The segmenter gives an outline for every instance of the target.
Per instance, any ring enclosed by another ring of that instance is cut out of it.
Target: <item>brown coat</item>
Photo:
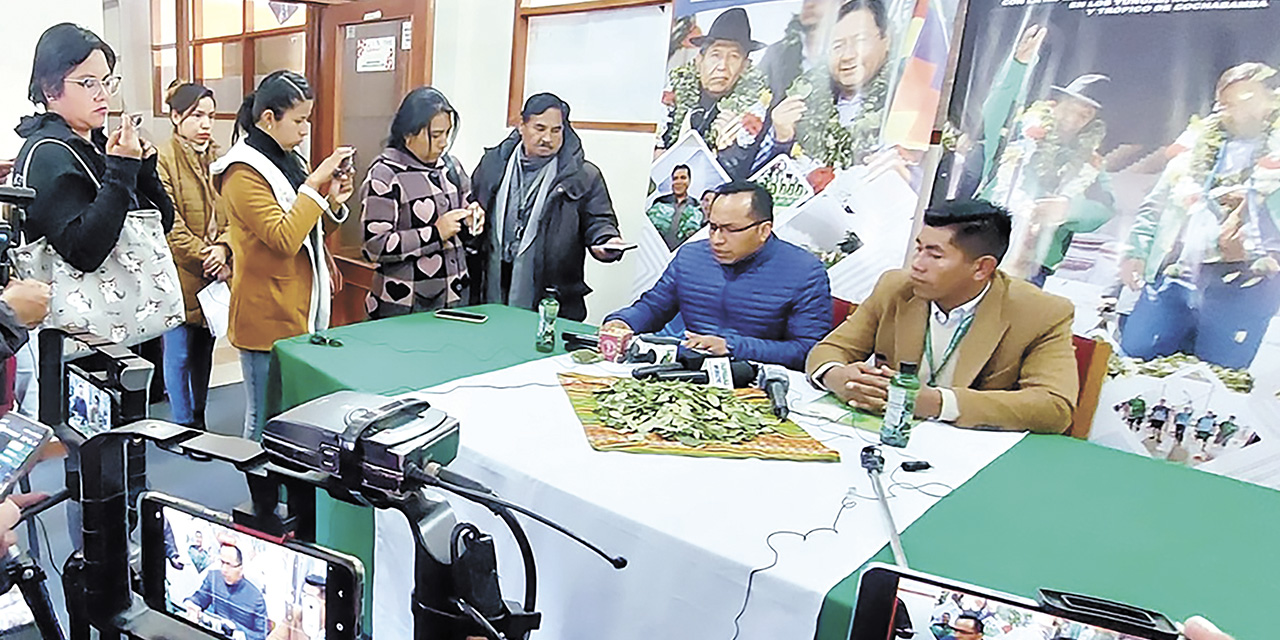
[[[307,330],[313,276],[311,263],[303,242],[326,210],[314,199],[301,193],[289,212],[282,209],[266,179],[248,165],[237,163],[231,165],[222,175],[219,186],[230,221],[230,242],[236,261],[231,282],[231,299],[228,336],[232,345],[242,350],[269,351],[275,341],[304,334]]]
[[[177,268],[186,311],[187,324],[204,325],[204,319],[196,294],[213,280],[204,276],[202,249],[213,244],[221,244],[230,248],[228,232],[229,222],[211,182],[209,164],[217,155],[218,148],[212,143],[204,153],[198,152],[176,135],[158,149],[158,171],[160,180],[175,206],[175,224],[167,237]]]
[[[965,427],[977,426],[1060,434],[1070,425],[1078,391],[1078,377],[1071,336],[1074,309],[1070,301],[998,272],[977,310],[971,329],[960,344],[952,384],[960,414],[955,424]],[[886,272],[864,304],[809,352],[806,369],[809,375],[826,362],[848,363],[862,361],[874,353],[883,353],[895,368],[899,362],[921,362],[929,302],[915,296],[907,270]]]

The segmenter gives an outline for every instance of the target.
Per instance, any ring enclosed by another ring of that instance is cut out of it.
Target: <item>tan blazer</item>
[[[1074,308],[1069,301],[997,272],[989,291],[977,307],[975,318],[957,353],[952,387],[959,409],[958,426],[1024,430],[1045,433],[1063,433],[1070,424],[1079,386],[1071,332]],[[809,352],[806,369],[809,374],[829,361],[844,364],[866,360],[873,353],[885,354],[891,364],[922,361],[925,324],[928,320],[929,302],[915,296],[907,270],[895,270],[884,274],[867,300],[847,319]]]
[[[237,163],[227,168],[218,185],[230,218],[230,242],[235,260],[231,284],[232,295],[229,316],[228,338],[232,345],[242,350],[269,351],[275,341],[307,333],[313,274],[311,261],[302,244],[325,211],[312,197],[299,196],[290,211],[283,211],[266,179],[248,165]]]
[[[211,181],[209,162],[217,155],[217,147],[212,144],[202,155],[175,135],[158,150],[158,171],[161,182],[173,202],[176,214],[173,228],[167,237],[176,264],[183,293],[187,324],[204,325],[204,319],[196,294],[213,280],[204,277],[202,249],[213,244],[223,244],[230,248],[228,232],[229,221],[221,206]]]

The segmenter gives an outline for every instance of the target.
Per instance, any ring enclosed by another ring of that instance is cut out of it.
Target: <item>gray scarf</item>
[[[537,237],[539,222],[546,204],[546,197],[557,174],[558,158],[553,157],[538,169],[537,163],[525,160],[523,149],[518,145],[509,158],[505,172],[495,197],[494,209],[504,213],[493,218],[497,225],[490,237],[490,257],[487,274],[486,299],[492,302],[502,301],[511,306],[532,309],[540,294],[534,287],[534,257],[536,252],[529,251]],[[501,266],[504,261],[513,264],[510,289],[504,298],[501,288]],[[521,167],[526,163],[532,166]]]

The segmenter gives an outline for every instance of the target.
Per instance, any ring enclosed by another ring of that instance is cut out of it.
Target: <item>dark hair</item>
[[[990,254],[998,261],[1002,260],[1009,246],[1011,227],[1010,213],[1004,208],[984,200],[973,199],[969,200],[949,200],[936,207],[931,207],[925,211],[924,224],[933,227],[951,227],[955,231],[952,241],[971,261]]]
[[[442,92],[432,86],[423,86],[413,90],[405,96],[392,121],[388,145],[410,155],[414,154],[406,147],[405,138],[418,134],[429,126],[431,120],[440,113],[448,113],[451,117],[453,125],[449,141],[450,147],[456,138],[459,126],[459,115]],[[440,159],[445,165],[448,180],[455,185],[461,185],[458,167],[446,151]]]
[[[450,115],[453,125],[450,135],[450,144],[456,139],[459,123],[459,116],[444,94],[432,86],[422,86],[413,90],[406,95],[399,107],[391,124],[388,145],[405,152],[409,152],[405,144],[405,139],[418,134],[429,126],[432,119],[440,113],[446,113]]]
[[[959,622],[961,620],[969,620],[974,623],[973,632],[980,634],[984,633],[984,626],[981,620],[975,615],[968,613],[964,613],[956,618],[955,622]],[[952,624],[954,629],[954,621]]]
[[[278,70],[266,76],[258,85],[257,90],[246,95],[236,115],[236,130],[233,140],[238,139],[241,134],[250,131],[266,111],[270,110],[277,118],[281,118],[285,112],[301,102],[314,99],[314,95],[308,81],[301,74],[288,70]]]
[[[561,113],[563,119],[567,124],[571,110],[568,104],[554,94],[544,92],[528,97],[521,111],[522,121],[528,121],[532,116],[540,115],[550,109],[558,109]]]
[[[221,548],[230,548],[235,552],[237,564],[243,564],[243,558],[241,550],[236,545],[232,544],[224,543]]]
[[[886,9],[882,0],[849,0],[841,5],[837,13],[836,22],[856,11],[863,10],[869,11],[872,15],[880,35],[885,38],[888,33],[888,22]]]
[[[677,164],[672,170],[672,177],[679,169],[684,169],[691,178],[692,173],[690,167],[685,164]]]
[[[95,51],[103,51],[109,68],[113,73],[117,58],[114,50],[92,31],[71,23],[60,23],[49,28],[42,34],[36,45],[29,85],[29,99],[33,104],[48,106],[48,99],[60,97],[64,90],[64,81],[71,70],[85,61]]]
[[[773,221],[773,198],[769,191],[763,186],[756,182],[744,180],[736,180],[721,185],[715,189],[717,200],[721,196],[748,192],[752,193],[751,204],[751,217],[757,221]]]
[[[194,83],[184,83],[175,79],[169,86],[165,95],[165,102],[169,107],[172,113],[177,113],[184,119],[195,109],[201,99],[208,97],[216,103],[216,99],[212,90],[202,85]]]

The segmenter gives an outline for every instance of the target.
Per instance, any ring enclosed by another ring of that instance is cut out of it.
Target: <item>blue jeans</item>
[[[240,359],[246,394],[246,410],[243,437],[260,442],[267,418],[266,414],[267,392],[270,358],[270,352],[240,350]]]
[[[184,324],[163,335],[163,377],[171,408],[171,418],[174,423],[204,429],[205,415],[215,338],[207,328],[199,325]]]
[[[1146,286],[1122,330],[1121,347],[1127,355],[1145,360],[1179,352],[1193,355],[1204,361],[1230,368],[1248,368],[1255,357],[1272,318],[1280,307],[1280,276],[1267,277],[1247,287],[1252,276],[1246,272],[1225,283],[1222,278],[1245,268],[1241,263],[1211,263],[1202,265],[1194,287],[1188,283],[1159,277],[1154,286]]]

